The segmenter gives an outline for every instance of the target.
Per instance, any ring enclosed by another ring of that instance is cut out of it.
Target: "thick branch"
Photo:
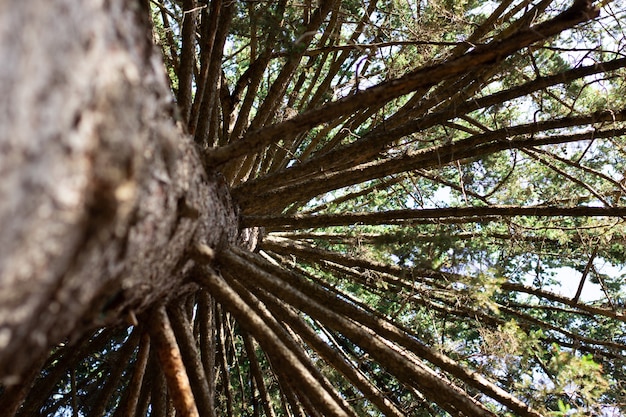
[[[194,69],[195,40],[197,13],[195,0],[183,0],[183,7],[182,44],[179,62],[178,75],[179,82],[178,89],[177,102],[180,110],[183,123],[188,125],[191,110],[192,98],[192,84]]]
[[[328,327],[336,330],[349,337],[366,350],[379,362],[390,369],[396,377],[421,391],[444,408],[451,410],[463,410],[470,415],[490,415],[481,407],[476,408],[455,386],[441,380],[431,370],[407,357],[400,359],[396,357],[398,350],[389,349],[388,340],[393,341],[448,371],[510,407],[521,415],[539,416],[524,404],[478,375],[459,366],[453,361],[430,349],[390,323],[381,320],[317,286],[308,283],[295,274],[282,270],[260,260],[255,260],[273,273],[266,273],[247,265],[230,252],[223,259],[231,267],[246,270],[246,282],[251,287],[259,286],[322,322]],[[356,327],[346,319],[348,318],[368,327]],[[386,339],[382,346],[378,344],[380,335]],[[404,364],[397,368],[398,360]],[[323,306],[333,305],[332,310]]]
[[[139,401],[140,393],[150,387],[152,381],[145,377],[150,350],[150,338],[147,331],[142,333],[136,360],[134,366],[133,374],[127,388],[127,396],[124,401],[123,406],[129,416],[135,415]]]
[[[479,98],[472,98],[463,102],[453,102],[443,110],[417,117],[391,130],[386,129],[385,123],[380,129],[376,129],[349,145],[321,153],[319,157],[308,160],[289,168],[248,182],[240,187],[242,191],[253,192],[267,191],[273,188],[287,185],[324,171],[344,169],[355,164],[356,158],[360,161],[371,159],[377,155],[385,146],[394,140],[423,130],[476,110],[505,102],[557,84],[564,84],[583,77],[607,71],[612,71],[626,66],[626,58],[623,58],[598,64],[576,68],[546,77],[542,77],[516,87]]]
[[[200,110],[206,118],[208,109],[200,109],[207,88],[211,89],[215,80],[208,77],[216,75],[212,73],[209,74],[211,68],[210,64],[212,54],[214,53],[217,30],[223,26],[218,25],[218,21],[224,23],[224,19],[220,20],[220,16],[222,13],[222,2],[219,0],[211,1],[211,6],[201,12],[202,21],[201,26],[200,53],[199,60],[200,68],[196,83],[197,85],[194,99],[189,116],[188,131],[194,136],[198,120]],[[206,94],[215,94],[210,91]],[[220,56],[216,51],[216,56]]]
[[[321,178],[314,178],[298,184],[272,190],[260,195],[248,194],[244,196],[239,189],[235,189],[233,193],[245,212],[249,213],[281,210],[295,201],[305,201],[327,192],[370,180],[400,173],[415,169],[422,169],[439,166],[469,158],[488,155],[505,150],[554,144],[569,143],[596,139],[618,137],[626,134],[626,128],[615,128],[617,129],[592,130],[582,133],[535,137],[531,135],[509,139],[505,137],[489,140],[484,143],[475,143],[476,137],[469,138],[447,145],[416,151],[400,157],[371,162],[356,166],[334,173],[322,173]],[[472,143],[471,147],[464,146]]]
[[[366,398],[379,408],[383,412],[385,416],[394,416],[401,417],[403,414],[393,403],[383,396],[378,387],[374,386],[370,381],[343,356],[321,339],[317,333],[304,322],[293,309],[287,306],[277,298],[269,294],[265,293],[263,299],[266,304],[274,313],[284,321],[302,337],[306,340],[317,353],[336,369],[348,378],[350,382],[366,396]]]
[[[419,88],[430,87],[444,80],[461,75],[469,69],[500,62],[517,51],[536,42],[555,35],[582,22],[595,18],[600,13],[586,0],[576,0],[571,8],[552,19],[515,33],[504,39],[479,47],[460,57],[447,62],[419,69],[401,78],[383,83],[356,94],[329,104],[319,109],[308,111],[285,122],[250,132],[244,139],[221,148],[214,148],[205,155],[210,164],[221,164],[235,157],[241,156],[266,146],[285,134],[304,131],[321,124],[372,105],[386,102],[409,93]]]
[[[171,397],[177,412],[183,417],[199,417],[193,393],[175,336],[165,309],[164,307],[159,307],[152,314],[150,322],[150,335],[168,386],[168,391]]]
[[[214,408],[214,403],[208,383],[207,375],[204,370],[194,335],[184,307],[184,303],[178,302],[168,308],[168,316],[170,320],[172,328],[175,334],[183,362],[184,362],[199,413],[203,416],[209,416]]]
[[[254,339],[249,334],[245,333],[243,335],[244,344],[246,351],[246,355],[250,363],[251,371],[253,377],[260,395],[263,409],[268,417],[277,417],[272,406],[271,399],[268,393],[267,389],[256,353]]]
[[[622,217],[626,216],[626,207],[591,207],[587,206],[567,207],[555,207],[537,206],[531,207],[509,206],[490,206],[486,207],[455,207],[443,208],[394,210],[376,213],[366,212],[362,213],[278,216],[245,216],[241,218],[242,227],[252,227],[259,226],[274,230],[285,230],[328,227],[333,226],[364,225],[395,224],[410,223],[411,220],[420,219],[432,219],[434,223],[437,219],[478,217],[479,218],[491,216],[503,217],[522,216],[545,217]]]

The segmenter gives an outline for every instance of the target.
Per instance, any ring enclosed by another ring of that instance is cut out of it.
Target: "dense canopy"
[[[123,416],[207,416],[620,416],[626,414],[626,299],[623,264],[626,254],[626,2],[618,1],[505,0],[501,1],[325,0],[231,1],[149,0],[152,38],[162,57],[182,135],[192,136],[207,172],[221,176],[238,208],[239,243],[218,249],[197,245],[186,260],[190,263],[176,299],[158,300],[109,324],[58,344],[25,386],[5,387],[0,404],[23,403],[16,415]]]

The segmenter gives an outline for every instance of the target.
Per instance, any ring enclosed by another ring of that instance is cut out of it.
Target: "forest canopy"
[[[175,122],[182,141],[190,141],[206,175],[224,185],[236,207],[237,238],[217,248],[197,243],[184,249],[170,295],[160,295],[132,308],[117,299],[104,302],[101,325],[83,325],[83,331],[56,343],[21,384],[4,383],[0,406],[15,408],[17,416],[535,416],[622,416],[626,414],[626,270],[626,9],[625,1],[487,0],[356,0],[200,1],[149,0],[141,4],[146,34],[148,30],[175,110],[167,116]],[[178,205],[180,218],[197,219],[197,208]]]

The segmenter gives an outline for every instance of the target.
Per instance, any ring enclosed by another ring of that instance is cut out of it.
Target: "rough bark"
[[[33,358],[63,339],[78,337],[88,328],[113,322],[185,290],[183,279],[189,266],[184,252],[198,242],[213,248],[236,238],[236,216],[225,186],[216,175],[205,173],[194,147],[172,120],[173,106],[161,62],[152,45],[147,22],[147,12],[139,2],[58,0],[44,1],[0,2],[0,61],[12,64],[0,67],[0,174],[4,180],[0,183],[0,377],[5,384],[17,383]]]

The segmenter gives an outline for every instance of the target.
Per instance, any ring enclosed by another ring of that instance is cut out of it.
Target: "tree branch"
[[[237,188],[256,193],[267,191],[275,187],[285,186],[300,181],[312,175],[317,175],[323,171],[335,171],[348,168],[356,163],[374,158],[388,144],[394,140],[429,128],[446,121],[470,112],[505,102],[557,84],[564,84],[583,77],[607,71],[612,71],[626,66],[626,58],[572,69],[547,77],[541,77],[521,85],[489,95],[460,102],[451,103],[442,110],[429,114],[414,115],[412,119],[391,130],[387,129],[387,122],[383,123],[381,127],[375,128],[370,132],[351,144],[335,149],[327,149],[320,152],[320,156],[301,162],[282,171],[251,180]],[[299,157],[304,160],[304,155]]]
[[[182,359],[189,378],[191,387],[199,414],[203,416],[208,416],[214,408],[214,403],[208,383],[208,379],[202,363],[195,338],[192,332],[192,328],[183,305],[185,304],[178,302],[168,308],[168,316],[178,344]]]
[[[566,29],[596,17],[600,13],[586,0],[576,0],[570,8],[552,19],[512,34],[508,37],[490,44],[478,47],[461,57],[439,64],[419,69],[401,78],[383,83],[351,96],[326,105],[320,109],[311,110],[282,123],[251,131],[241,140],[220,148],[214,148],[204,154],[208,165],[219,165],[231,159],[260,149],[286,134],[303,131],[374,104],[386,102],[409,93],[419,88],[430,87],[444,80],[464,74],[469,68],[475,68],[500,62],[517,51],[534,43],[555,35]]]
[[[180,66],[177,71],[179,83],[178,88],[177,102],[181,113],[183,124],[188,125],[192,102],[192,85],[194,69],[195,45],[195,41],[197,13],[195,0],[183,0],[182,44],[179,62]]]
[[[250,306],[246,303],[224,279],[208,271],[196,279],[206,286],[214,297],[224,305],[228,306],[229,310],[248,331],[253,331],[258,341],[271,358],[273,365],[284,370],[289,369],[289,374],[281,373],[288,383],[301,387],[302,392],[306,391],[306,396],[315,401],[318,407],[330,416],[338,416],[351,417],[324,388],[302,363],[296,355]]]
[[[588,206],[566,207],[538,206],[527,207],[515,206],[488,206],[486,207],[454,207],[442,208],[393,210],[375,213],[370,212],[341,214],[330,214],[279,216],[243,216],[240,221],[243,227],[254,227],[258,226],[273,230],[288,230],[314,228],[321,228],[335,226],[391,224],[404,224],[417,219],[426,219],[435,221],[439,219],[451,218],[486,217],[490,216],[503,217],[523,216],[544,217],[626,217],[626,207],[592,207]]]
[[[180,351],[165,308],[161,306],[156,309],[152,314],[149,331],[162,369],[167,383],[169,393],[171,397],[177,412],[182,417],[199,417],[194,397]]]
[[[464,411],[467,415],[486,416],[492,414],[469,398],[453,384],[445,382],[431,370],[418,360],[405,356],[402,360],[399,356],[404,349],[396,349],[401,346],[447,371],[509,407],[520,415],[540,417],[538,413],[477,374],[461,367],[454,361],[432,350],[395,325],[358,308],[320,287],[307,282],[296,274],[278,268],[258,258],[254,261],[269,272],[262,272],[244,262],[238,255],[249,258],[253,256],[237,250],[238,254],[230,252],[224,256],[224,262],[232,267],[238,265],[249,273],[240,275],[251,288],[260,287],[310,315],[329,327],[347,336],[364,349],[381,364],[389,369],[396,378],[421,391],[431,400],[450,412]],[[399,344],[393,348],[389,347],[388,340]],[[332,310],[325,306],[333,305]],[[356,326],[352,320],[361,325]]]

